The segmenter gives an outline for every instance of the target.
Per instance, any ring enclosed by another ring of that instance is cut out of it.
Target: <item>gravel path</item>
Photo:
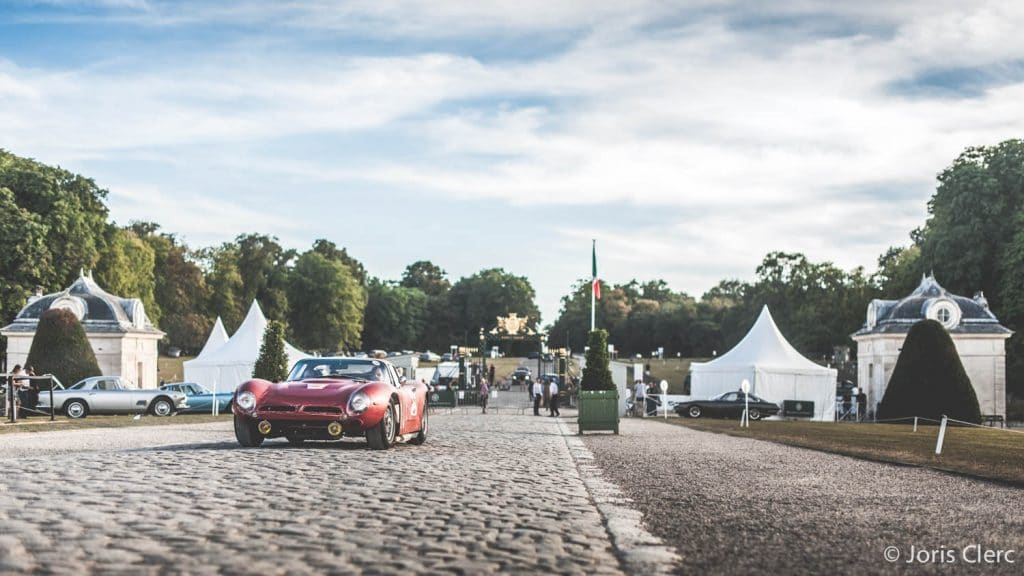
[[[528,416],[471,414],[433,417],[431,437],[424,446],[400,445],[389,451],[368,451],[363,440],[295,448],[275,439],[258,449],[238,449],[228,423],[2,435],[0,443],[0,573],[196,574],[425,573],[621,574],[620,563],[614,553],[603,520],[579,476],[562,431],[555,419]]]
[[[929,470],[875,463],[770,443],[696,431],[650,420],[624,419],[620,435],[586,435],[585,440],[604,476],[619,485],[642,513],[648,529],[677,550],[682,559],[680,573],[747,574],[762,571],[783,574],[945,573],[1021,574],[1024,570],[1024,491]],[[975,559],[976,545],[993,550],[1012,550],[1011,562],[970,564]]]

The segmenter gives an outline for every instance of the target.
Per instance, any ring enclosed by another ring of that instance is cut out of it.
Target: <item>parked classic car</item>
[[[738,391],[724,393],[707,400],[693,400],[677,404],[674,409],[680,416],[688,416],[692,418],[698,418],[702,416],[739,418],[747,405],[743,392]],[[776,415],[780,412],[780,407],[776,404],[762,399],[749,393],[749,419],[755,420]]]
[[[90,414],[131,414],[150,413],[157,416],[169,416],[188,406],[184,393],[166,391],[155,389],[139,389],[133,387],[121,377],[113,376],[98,376],[84,379],[65,390],[53,390],[53,407],[74,419],[83,418]],[[47,412],[51,411],[50,394],[40,394],[38,410]]]
[[[338,440],[344,437],[364,436],[372,449],[387,449],[399,440],[421,445],[426,440],[428,425],[426,384],[415,380],[401,380],[392,364],[384,360],[364,358],[320,357],[301,360],[294,367],[285,382],[273,383],[259,379],[247,381],[238,387],[232,408],[236,438],[241,445],[247,447],[259,446],[266,438],[285,437],[292,445],[300,445],[307,440]]]
[[[183,393],[187,398],[187,407],[178,411],[182,413],[200,413],[212,411],[214,396],[218,404],[218,412],[227,413],[230,409],[231,402],[234,395],[234,391],[219,391],[215,394],[201,384],[184,382],[160,385],[161,390]]]

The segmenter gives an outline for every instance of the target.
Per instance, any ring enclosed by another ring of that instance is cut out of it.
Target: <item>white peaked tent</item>
[[[192,360],[184,363],[185,380],[202,384],[208,388],[220,391],[232,391],[240,384],[252,378],[252,374],[262,343],[267,321],[256,300],[251,306],[247,315],[240,327],[226,342],[207,353],[210,341],[199,356]],[[290,367],[298,361],[309,356],[285,342],[285,349]],[[223,326],[219,322],[209,340],[213,340],[218,326],[223,330]]]
[[[227,342],[229,338],[223,324],[221,317],[218,317],[212,330],[202,350],[198,356],[191,361],[185,362],[186,367],[192,362],[196,360],[203,359],[210,356]]]
[[[708,398],[723,392],[739,390],[743,379],[750,380],[752,393],[781,406],[785,400],[814,401],[814,420],[831,421],[835,418],[836,384],[837,370],[820,366],[801,355],[781,334],[766,305],[757,320],[745,337],[730,351],[716,359],[706,363],[691,364],[691,394],[693,398]]]

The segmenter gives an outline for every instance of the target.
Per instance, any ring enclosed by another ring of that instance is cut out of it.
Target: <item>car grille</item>
[[[341,414],[341,409],[337,407],[327,406],[307,406],[303,408],[303,412],[319,413]]]
[[[295,412],[296,410],[295,406],[275,405],[271,405],[267,406],[259,407],[259,411],[266,412]]]

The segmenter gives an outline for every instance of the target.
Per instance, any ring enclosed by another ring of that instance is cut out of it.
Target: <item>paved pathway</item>
[[[387,452],[369,451],[363,441],[292,448],[282,441],[269,441],[260,449],[237,449],[229,423],[0,435],[0,573],[221,573],[225,574],[382,573],[524,573],[615,574],[621,571],[602,518],[578,474],[561,429],[553,419],[528,416],[459,414],[432,419],[432,436],[424,446],[401,445]]]
[[[1024,490],[928,470],[875,463],[770,443],[696,431],[650,420],[623,419],[620,435],[586,435],[585,442],[606,478],[616,483],[640,511],[649,530],[675,548],[683,560],[678,569],[685,574],[748,574],[762,572],[777,574],[875,574],[879,573],[1024,574]],[[975,559],[976,545],[992,550],[1014,550],[1013,562],[970,564]],[[906,564],[912,554],[924,563]]]

